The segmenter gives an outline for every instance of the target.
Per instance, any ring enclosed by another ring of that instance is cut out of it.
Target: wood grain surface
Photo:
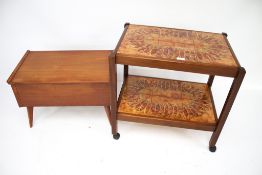
[[[109,59],[108,57],[111,52],[110,50],[102,50],[96,51],[92,50],[90,51],[27,51],[8,80],[8,83],[11,84],[18,103],[20,107],[27,106],[33,107],[36,106],[74,106],[97,105],[110,106],[110,90],[109,67]]]
[[[26,55],[19,67],[12,75],[8,81],[8,83],[12,84],[17,83],[29,84],[34,83],[109,83],[109,70],[108,55],[112,52],[108,50],[104,51],[29,51]]]

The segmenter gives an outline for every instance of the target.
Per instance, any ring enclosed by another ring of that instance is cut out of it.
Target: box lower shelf
[[[122,87],[118,101],[118,111],[117,116],[119,120],[131,121],[136,122],[153,124],[179,127],[211,131],[214,131],[217,121],[217,117],[212,95],[211,91],[207,84],[181,81],[146,77],[129,75]]]

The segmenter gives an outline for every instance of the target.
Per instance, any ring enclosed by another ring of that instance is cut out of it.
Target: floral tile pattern
[[[129,76],[124,87],[123,86],[122,93],[120,103],[118,108],[118,112],[123,113],[134,115],[140,115],[148,117],[159,118],[171,120],[175,120],[192,121],[215,124],[216,121],[210,96],[207,84],[170,80],[155,78],[142,77],[138,76]]]
[[[194,63],[221,64],[227,66],[237,66],[235,61],[229,48],[222,34],[203,32],[188,30],[176,29],[157,27],[138,25],[129,25],[128,29],[123,39],[117,52],[117,56],[141,57],[149,59],[157,59],[178,62],[184,61],[190,63]]]

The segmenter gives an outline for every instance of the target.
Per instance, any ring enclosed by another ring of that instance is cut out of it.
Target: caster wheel
[[[216,146],[210,146],[209,149],[210,152],[215,152],[216,150]]]
[[[120,134],[118,133],[116,134],[114,134],[113,137],[116,141],[117,140],[120,138]]]

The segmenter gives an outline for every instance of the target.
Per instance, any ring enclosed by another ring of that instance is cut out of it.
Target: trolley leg
[[[210,140],[209,145],[209,149],[211,152],[215,152],[216,150],[216,146],[217,141],[225,123],[232,106],[242,82],[246,72],[244,68],[242,67],[240,67],[237,75],[234,79],[229,92],[226,100],[220,115],[216,128],[213,133]]]
[[[128,76],[128,72],[129,68],[128,65],[124,65],[124,75],[123,79],[125,82]]]
[[[209,75],[209,78],[207,83],[209,87],[211,87],[213,83],[214,77],[216,76],[212,75]]]
[[[120,135],[117,131],[117,76],[116,69],[115,56],[113,53],[109,56],[110,76],[110,80],[111,84],[110,88],[111,94],[110,93],[111,113],[111,123],[113,138],[117,140],[118,138],[119,140]]]

